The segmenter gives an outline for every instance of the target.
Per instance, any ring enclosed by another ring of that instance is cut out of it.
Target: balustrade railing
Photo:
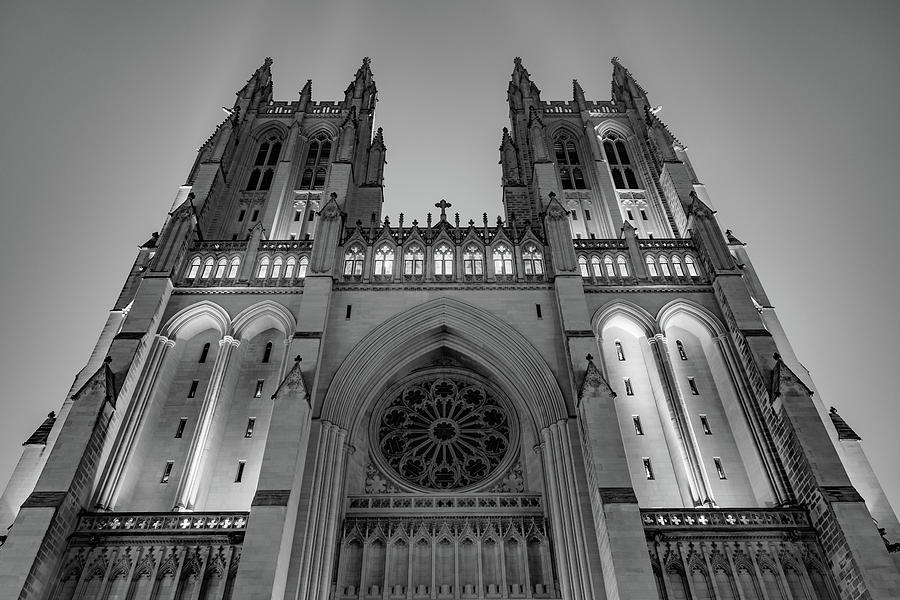
[[[347,502],[347,513],[382,514],[415,513],[420,511],[429,514],[437,513],[442,514],[542,514],[541,496],[536,494],[499,495],[495,494],[471,494],[456,496],[430,496],[395,494],[384,494],[382,495],[350,496]]]

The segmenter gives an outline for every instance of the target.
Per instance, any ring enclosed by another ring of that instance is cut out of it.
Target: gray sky
[[[694,0],[549,2],[298,2],[209,0],[138,2],[7,2],[0,28],[0,216],[0,325],[6,336],[0,367],[5,435],[0,438],[0,482],[5,482],[19,455],[21,443],[62,400],[75,374],[85,363],[140,244],[159,227],[201,144],[224,116],[221,110],[266,56],[274,57],[275,98],[293,101],[306,78],[312,78],[314,99],[338,99],[364,56],[371,56],[380,99],[377,114],[388,147],[385,214],[423,216],[443,196],[467,219],[501,212],[497,147],[507,118],[505,94],[514,56],[520,55],[546,99],[571,99],[571,79],[577,76],[589,98],[609,99],[611,56],[618,55],[663,109],[661,116],[686,146],[724,224],[749,245],[751,255],[801,360],[812,372],[826,405],[834,405],[864,439],[868,454],[895,507],[900,507],[898,404],[895,390],[900,324],[897,313],[900,206],[895,192],[900,124],[894,104],[899,94],[900,4],[893,0],[856,3],[816,0],[732,2]]]

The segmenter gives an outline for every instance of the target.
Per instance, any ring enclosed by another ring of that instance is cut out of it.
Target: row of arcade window
[[[562,132],[554,138],[554,153],[561,183],[563,189],[587,189],[587,185],[576,142],[568,133]],[[636,173],[624,141],[616,133],[610,133],[605,136],[602,146],[613,180],[616,189],[642,189],[637,179]]]
[[[267,256],[260,259],[256,275],[257,279],[292,279],[295,275],[299,278],[305,278],[307,273],[309,262],[308,257],[302,255],[298,262],[294,257],[290,257],[285,261],[280,257],[276,257],[271,262]]]
[[[629,273],[626,259],[620,255],[613,261],[612,257],[607,255],[602,260],[597,256],[590,256],[590,262],[586,256],[580,255],[578,259],[580,273],[582,277],[627,277]],[[683,263],[679,256],[673,254],[671,262],[664,256],[660,256],[658,261],[649,255],[646,259],[648,272],[651,277],[669,277],[673,275],[680,277],[688,276],[693,277],[699,277],[699,272],[692,256],[686,255]]]
[[[332,143],[326,133],[320,133],[310,142],[304,163],[300,183],[297,189],[308,190],[320,190],[324,188],[327,171],[331,158]],[[246,187],[246,191],[266,191],[270,189],[275,170],[282,148],[282,142],[273,136],[262,142],[258,149]]]
[[[424,276],[425,253],[420,246],[412,245],[404,252],[402,268],[404,276]],[[463,253],[463,271],[465,276],[483,276],[485,257],[481,247],[471,243]],[[454,252],[448,244],[439,244],[433,252],[434,275],[439,276],[452,276],[454,268]],[[493,273],[498,276],[510,276],[514,275],[512,250],[504,244],[499,244],[492,249]],[[384,277],[393,275],[393,271],[395,255],[392,247],[386,244],[376,249],[374,256],[374,277]],[[527,245],[522,254],[525,276],[538,276],[544,273],[543,255],[535,245]],[[354,245],[345,253],[343,275],[350,277],[359,277],[363,274],[364,256],[362,247]]]
[[[195,257],[190,264],[186,275],[186,279],[212,279],[216,280],[223,279],[233,279],[237,278],[240,267],[240,257],[233,257],[230,262],[224,257],[219,259],[218,262],[214,262],[212,258],[207,258],[205,262],[201,261],[200,257]]]

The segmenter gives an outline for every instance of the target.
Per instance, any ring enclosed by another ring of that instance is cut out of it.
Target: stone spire
[[[579,111],[583,111],[587,110],[587,105],[584,92],[582,88],[577,79],[573,79],[573,99],[574,103],[578,106]]]
[[[504,127],[501,140],[501,144],[499,148],[500,154],[500,163],[502,166],[502,185],[516,185],[521,184],[521,179],[516,146],[509,134],[508,128]]]
[[[860,440],[862,439],[838,413],[837,409],[832,406],[829,410],[829,416],[837,432],[839,440]]]
[[[383,129],[379,127],[371,144],[368,151],[368,159],[366,179],[366,184],[371,185],[383,185],[383,173],[386,162],[386,147],[384,143],[383,133]]]
[[[270,57],[266,57],[263,63],[251,76],[246,83],[236,94],[238,99],[235,104],[235,108],[244,104],[242,100],[246,101],[255,106],[261,103],[267,103],[271,100],[272,92],[272,79],[271,66],[273,62]],[[246,112],[246,106],[243,106],[244,112]]]
[[[50,412],[47,417],[43,422],[27,440],[23,444],[23,446],[36,445],[46,445],[48,440],[49,435],[57,419],[55,412]]]
[[[312,95],[312,80],[308,79],[300,92],[299,110],[305,112],[308,106],[311,101]]]

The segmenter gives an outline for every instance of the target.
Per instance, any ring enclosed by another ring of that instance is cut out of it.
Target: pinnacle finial
[[[104,360],[103,362],[107,365],[111,364],[112,360],[112,358],[111,356],[107,356]]]
[[[294,362],[296,363],[300,363],[302,361],[302,357],[299,355],[298,355],[294,358]]]
[[[589,363],[592,362],[593,362],[593,358],[592,354],[588,353],[585,358]]]
[[[780,361],[782,360],[782,356],[778,352],[774,352],[776,353],[773,353],[773,357],[776,361]]]

